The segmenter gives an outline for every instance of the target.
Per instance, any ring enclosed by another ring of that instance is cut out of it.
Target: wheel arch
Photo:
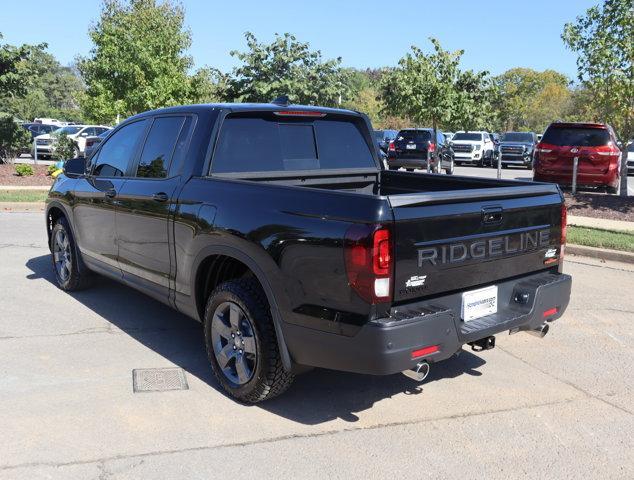
[[[60,203],[55,201],[48,204],[46,210],[46,214],[45,218],[46,222],[46,226],[48,241],[49,246],[50,244],[51,234],[53,227],[59,218],[64,217],[67,221],[71,229],[74,238],[77,238],[75,234],[74,229],[69,214],[64,206]]]
[[[230,246],[220,245],[214,245],[203,248],[198,254],[192,268],[191,281],[194,306],[201,322],[204,318],[204,310],[208,294],[221,282],[233,278],[239,278],[250,273],[258,280],[266,296],[271,312],[282,362],[286,371],[291,371],[293,364],[284,337],[282,327],[282,320],[277,300],[272,285],[264,271],[257,261],[243,251]]]

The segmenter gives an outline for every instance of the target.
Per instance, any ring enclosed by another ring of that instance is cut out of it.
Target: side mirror
[[[86,174],[86,159],[83,157],[77,157],[79,158],[68,159],[64,164],[63,170],[66,175],[73,176],[78,176]]]

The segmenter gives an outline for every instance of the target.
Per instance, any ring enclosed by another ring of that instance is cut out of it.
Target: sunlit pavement
[[[420,385],[401,375],[374,377],[319,370],[301,376],[283,397],[257,406],[243,406],[221,394],[208,368],[199,325],[146,296],[103,278],[92,289],[70,295],[56,289],[41,213],[0,213],[0,280],[2,287],[0,326],[0,479],[176,478],[181,479],[356,478],[634,478],[634,402],[632,374],[634,362],[634,268],[569,257],[565,268],[573,277],[573,295],[569,309],[543,340],[525,334],[499,335],[496,349],[476,354],[466,348],[460,356],[434,366],[426,382]],[[189,390],[133,393],[132,369],[182,367]]]

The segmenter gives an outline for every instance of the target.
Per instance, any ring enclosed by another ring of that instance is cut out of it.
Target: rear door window
[[[610,136],[607,129],[599,128],[567,127],[554,127],[550,126],[547,130],[542,138],[543,143],[559,146],[600,146],[607,145],[610,140]]]
[[[373,157],[359,124],[354,119],[346,120],[322,118],[316,119],[283,119],[271,116],[254,117],[244,116],[229,116],[223,122],[211,169],[215,173],[265,172],[360,168],[376,168]]]
[[[171,116],[155,118],[144,145],[136,172],[136,177],[153,178],[163,178],[167,177],[173,152],[182,127],[185,119],[183,116]]]

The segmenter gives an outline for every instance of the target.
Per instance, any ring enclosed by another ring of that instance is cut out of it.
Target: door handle
[[[110,198],[114,198],[117,194],[116,190],[114,188],[110,188],[104,192],[106,197]]]
[[[158,192],[160,193],[155,193],[152,195],[152,199],[155,201],[160,202],[166,202],[169,198],[167,194],[163,192]]]

